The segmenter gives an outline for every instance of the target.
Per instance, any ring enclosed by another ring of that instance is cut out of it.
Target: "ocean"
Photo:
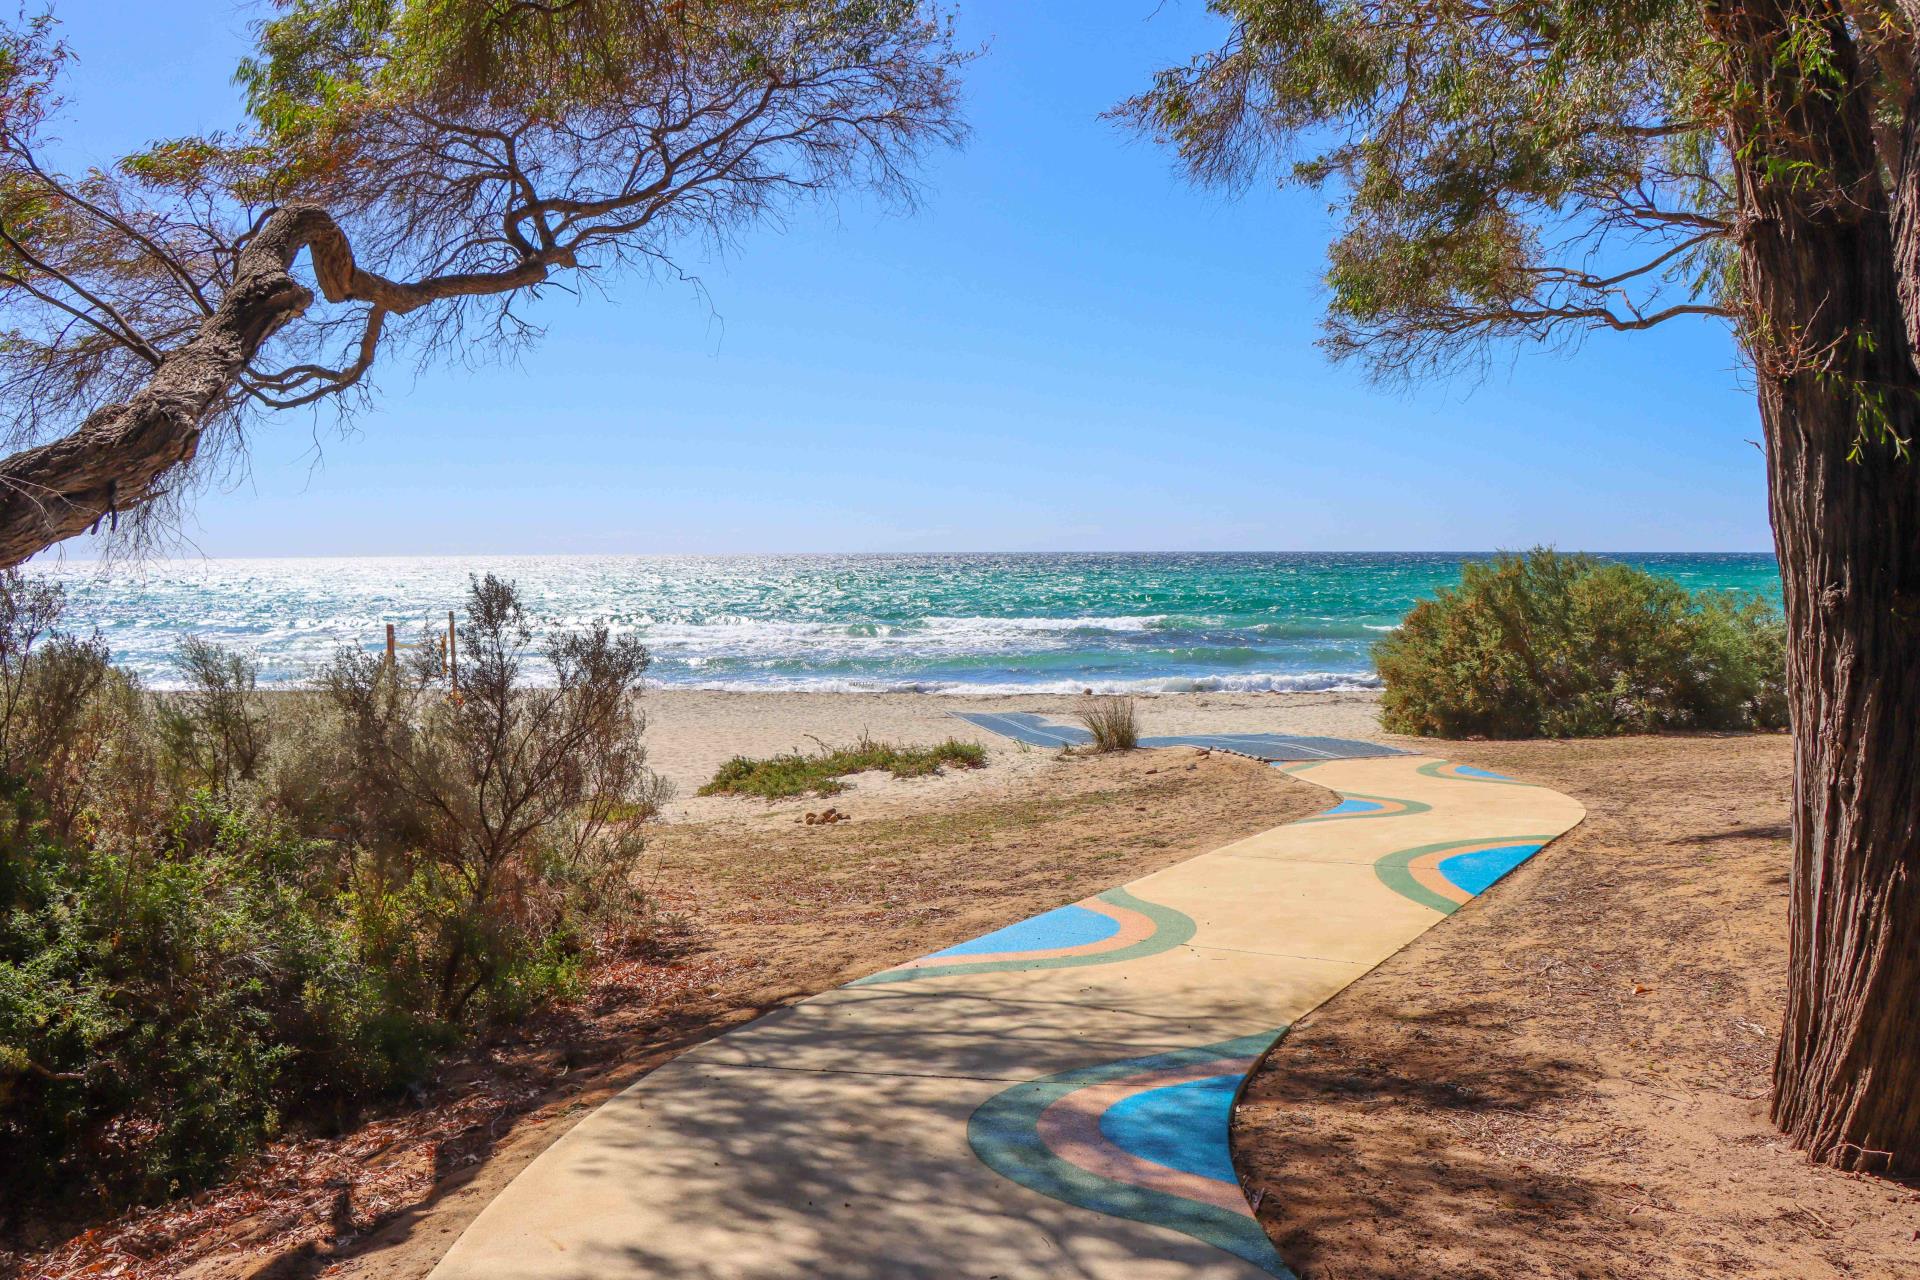
[[[410,640],[461,603],[470,575],[490,571],[516,582],[541,632],[600,622],[641,635],[655,659],[650,676],[664,686],[772,690],[958,692],[1317,690],[1375,687],[1370,648],[1420,598],[1457,581],[1464,554],[1441,553],[1169,553],[1161,554],[1000,554],[653,557],[590,556],[202,559],[115,566],[110,575],[87,563],[34,569],[61,580],[69,591],[68,628],[99,631],[118,660],[159,688],[177,684],[174,655],[180,637],[193,633],[255,653],[265,682],[283,684],[305,680],[341,646],[379,649],[389,622]],[[1612,557],[1673,577],[1692,589],[1728,589],[1781,599],[1777,567],[1772,554],[1635,553]]]

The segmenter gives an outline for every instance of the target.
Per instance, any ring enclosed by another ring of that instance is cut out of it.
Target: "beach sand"
[[[901,693],[812,693],[710,691],[655,688],[645,696],[650,765],[673,785],[676,794],[665,813],[669,821],[699,821],[740,815],[743,801],[728,797],[699,798],[694,794],[729,757],[816,751],[822,743],[840,745],[865,735],[899,744],[937,742],[949,736],[986,745],[990,755],[985,769],[950,771],[933,786],[934,792],[1004,791],[1031,777],[1054,753],[1020,745],[956,717],[958,711],[1036,712],[1070,724],[1079,699],[1061,695],[967,696]],[[1267,732],[1381,740],[1375,691],[1307,693],[1192,693],[1141,695],[1136,700],[1142,736],[1199,732]],[[889,776],[874,774],[852,778],[852,798],[889,804],[896,793],[919,802],[928,794],[927,786],[900,787]]]

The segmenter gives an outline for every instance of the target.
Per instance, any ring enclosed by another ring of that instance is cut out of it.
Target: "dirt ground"
[[[769,1009],[1137,877],[1326,806],[1327,794],[1245,759],[1180,749],[1097,758],[1029,752],[997,769],[906,781],[868,774],[831,801],[732,800],[703,810],[723,816],[662,826],[651,843],[647,885],[659,915],[643,946],[608,959],[583,1005],[540,1019],[442,1069],[419,1097],[342,1135],[281,1143],[228,1182],[190,1200],[135,1214],[13,1259],[13,1273],[52,1280],[88,1275],[284,1280],[321,1275],[384,1280],[423,1277],[479,1209],[528,1162],[596,1104],[688,1046]],[[803,813],[831,805],[854,816],[852,822],[809,827]]]
[[[1516,1280],[1523,1278],[1908,1278],[1920,1276],[1920,1192],[1911,1186],[1812,1167],[1779,1140],[1765,1118],[1773,1046],[1784,1001],[1789,742],[1783,737],[1629,739],[1584,743],[1447,744],[1435,753],[1554,787],[1584,801],[1589,819],[1484,895],[1300,1022],[1263,1065],[1235,1118],[1235,1160],[1255,1191],[1263,1224],[1304,1280]]]
[[[1268,1059],[1235,1116],[1236,1160],[1258,1195],[1260,1217],[1304,1280],[1920,1277],[1920,1190],[1811,1167],[1777,1140],[1764,1115],[1772,1046],[1783,995],[1788,744],[1784,738],[1691,738],[1561,743],[1404,744],[1560,788],[1588,805],[1586,823],[1299,1024]],[[659,913],[641,945],[608,957],[583,1005],[542,1018],[446,1066],[419,1096],[341,1135],[284,1142],[230,1181],[191,1200],[131,1215],[61,1243],[50,1231],[11,1270],[25,1276],[418,1280],[498,1189],[591,1107],[689,1045],[783,1003],[1113,885],[1324,807],[1326,793],[1245,761],[1184,751],[1067,759],[1001,746],[992,768],[908,782],[866,774],[832,801],[707,801],[656,833],[648,878]],[[802,815],[830,804],[854,815],[851,823],[808,827]]]

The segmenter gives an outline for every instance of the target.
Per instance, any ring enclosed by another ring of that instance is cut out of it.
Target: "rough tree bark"
[[[37,552],[162,496],[167,479],[194,459],[204,421],[231,395],[243,371],[269,338],[313,303],[313,293],[290,273],[301,250],[310,252],[314,274],[328,302],[369,302],[371,311],[355,374],[372,361],[384,316],[409,312],[438,299],[505,292],[541,282],[551,265],[571,263],[564,250],[532,255],[499,273],[446,275],[408,283],[390,281],[356,266],[348,239],[325,209],[309,203],[278,208],[265,219],[238,259],[233,285],[191,340],[165,354],[146,386],[128,400],[97,409],[70,436],[0,459],[0,567],[16,565]]]
[[[1788,677],[1795,734],[1789,997],[1775,1068],[1774,1120],[1811,1158],[1843,1169],[1920,1173],[1920,678],[1920,464],[1875,439],[1882,429],[1920,439],[1920,391],[1902,298],[1919,297],[1902,212],[1900,233],[1876,164],[1864,75],[1840,19],[1815,4],[1719,2],[1708,13],[1746,79],[1763,90],[1734,118],[1732,141],[1743,209],[1741,247],[1767,454],[1770,502],[1791,635]],[[1825,23],[1834,41],[1842,83],[1795,81],[1796,58],[1782,52],[1795,23]],[[1783,154],[1811,161],[1821,177],[1765,165]],[[1868,444],[1850,458],[1865,426]]]

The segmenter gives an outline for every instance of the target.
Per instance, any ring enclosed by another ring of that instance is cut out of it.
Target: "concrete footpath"
[[[1220,1280],[1289,1275],[1251,1215],[1228,1156],[1228,1118],[1240,1081],[1285,1027],[1399,949],[1584,817],[1580,804],[1556,792],[1425,756],[1395,756],[1276,765],[1339,796],[1333,807],[1073,904],[820,995],[699,1046],[649,1075],[562,1136],[477,1217],[433,1274],[436,1280],[791,1280],[1042,1280]]]

